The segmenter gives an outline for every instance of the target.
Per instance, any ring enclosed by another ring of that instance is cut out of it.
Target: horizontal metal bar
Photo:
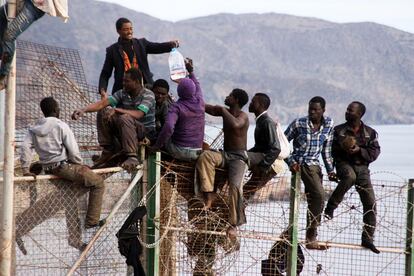
[[[277,241],[286,240],[279,237],[266,234],[260,232],[250,231],[238,231],[237,237],[246,238],[260,240],[264,240]],[[161,227],[167,230],[189,233],[193,233],[208,234],[213,235],[226,236],[226,232],[221,232],[206,230],[202,230],[198,229],[196,230],[187,228],[171,227]],[[342,243],[338,243],[326,241],[319,241],[318,244],[324,246],[335,248],[354,249],[367,249],[359,245]],[[408,254],[404,248],[384,247],[376,247],[381,252],[401,254]],[[305,244],[307,242],[304,240],[298,241],[302,244]]]
[[[59,179],[60,177],[53,175],[39,175],[35,178],[32,176],[27,176],[15,177],[14,180],[15,184],[17,182],[34,182],[38,180],[44,180]],[[110,173],[114,173],[119,172],[123,170],[121,167],[110,167],[112,168],[94,169],[93,171],[98,174]],[[3,182],[3,178],[0,178],[0,183]]]

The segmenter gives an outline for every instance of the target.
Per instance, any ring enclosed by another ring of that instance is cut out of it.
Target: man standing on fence
[[[306,247],[310,249],[327,250],[326,246],[319,245],[317,241],[317,227],[319,226],[324,205],[324,191],[322,183],[322,174],[320,165],[318,160],[321,153],[328,174],[330,178],[335,178],[331,149],[333,134],[333,119],[323,116],[325,109],[325,101],[322,97],[316,96],[309,101],[308,112],[308,116],[297,119],[292,122],[285,131],[285,135],[289,141],[293,140],[293,152],[288,159],[288,164],[292,173],[300,172],[302,181],[303,181],[308,204],[306,235]]]
[[[157,54],[166,53],[179,46],[178,40],[161,43],[150,42],[144,38],[137,39],[133,37],[133,29],[131,21],[126,18],[119,18],[116,22],[116,28],[119,35],[118,41],[106,49],[106,56],[99,80],[99,92],[107,91],[108,81],[114,69],[114,82],[112,90],[112,94],[123,88],[123,80],[124,72],[128,71],[131,68],[138,68],[142,72],[143,78],[143,83],[153,85],[153,80],[152,75],[147,58],[147,54]]]
[[[248,153],[249,161],[249,165],[252,173],[249,181],[243,186],[244,196],[247,200],[259,189],[263,187],[270,180],[276,175],[272,167],[272,165],[277,158],[281,150],[275,123],[267,113],[271,101],[267,94],[261,93],[256,93],[254,97],[253,97],[249,106],[249,112],[255,113],[256,119],[256,126],[254,134],[255,143],[253,148],[249,149]]]
[[[78,145],[72,132],[68,125],[59,119],[60,110],[58,102],[52,97],[46,97],[40,103],[41,109],[45,117],[37,122],[35,126],[31,127],[22,144],[21,160],[23,175],[28,176],[36,176],[28,170],[32,159],[32,150],[34,149],[39,156],[39,159],[45,173],[56,175],[66,180],[73,182],[70,186],[70,190],[89,190],[89,202],[86,217],[85,228],[90,228],[98,226],[103,223],[100,220],[102,201],[105,187],[103,178],[95,173],[82,163]],[[50,202],[50,198],[45,198],[46,201],[41,201],[37,202],[30,208],[16,218],[16,236],[20,237],[28,232],[44,220],[52,216],[54,212],[59,212],[61,205],[70,204],[77,205],[74,197],[71,202],[62,203],[67,199],[62,196],[60,198],[56,197],[54,202]],[[69,232],[69,244],[77,248],[82,249],[82,244],[80,244],[80,233],[76,234],[70,229],[79,227],[79,223],[68,223]],[[74,214],[67,214],[67,216],[78,217],[77,208],[75,205],[75,209],[71,210]],[[42,204],[48,202],[50,204]]]
[[[123,89],[118,91],[111,96],[107,97],[102,97],[100,101],[91,104],[81,109],[75,110],[71,118],[77,120],[86,112],[95,112],[100,111],[97,124],[98,132],[98,140],[100,145],[103,149],[100,159],[96,161],[95,167],[105,167],[109,165],[107,162],[115,155],[121,155],[126,160],[122,163],[122,167],[128,171],[133,171],[139,163],[138,156],[138,150],[139,142],[147,138],[150,140],[154,140],[156,136],[155,123],[155,97],[153,92],[143,87],[142,82],[143,77],[139,69],[131,68],[125,74],[123,78]]]
[[[68,18],[68,7],[67,0],[41,1],[29,0],[16,0],[17,8],[17,14],[15,18],[9,21],[6,14],[7,6],[5,5],[0,7],[0,57],[1,61],[0,72],[0,91],[4,89],[6,78],[10,70],[11,64],[15,51],[15,42],[19,35],[23,33],[32,24],[46,13],[51,16],[60,17],[66,22]]]
[[[346,123],[339,125],[334,128],[334,135],[332,149],[332,153],[338,177],[340,181],[336,188],[329,199],[324,214],[327,219],[333,219],[334,211],[342,201],[346,192],[354,185],[360,197],[363,207],[363,220],[364,224],[361,245],[379,255],[380,252],[373,243],[373,239],[376,226],[376,207],[374,190],[370,178],[369,164],[377,159],[380,153],[380,146],[378,142],[378,134],[374,129],[364,124],[361,119],[364,114],[366,109],[364,104],[360,102],[354,101],[348,105],[345,115]]]

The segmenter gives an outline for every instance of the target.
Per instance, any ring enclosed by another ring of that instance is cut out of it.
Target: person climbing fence
[[[7,10],[8,4],[3,5],[0,9],[0,57],[1,61],[0,72],[0,91],[6,87],[6,78],[10,71],[13,58],[15,51],[15,40],[36,21],[42,17],[45,13],[55,17],[60,17],[66,22],[68,18],[68,5],[67,0],[16,0],[15,2],[17,9],[16,17],[12,19],[8,17]]]

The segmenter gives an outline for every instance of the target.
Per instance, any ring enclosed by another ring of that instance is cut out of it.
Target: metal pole
[[[72,276],[76,270],[81,264],[86,257],[88,253],[97,240],[105,229],[108,224],[116,214],[121,207],[124,201],[129,197],[131,192],[143,175],[143,171],[141,167],[140,167],[136,174],[123,194],[120,198],[116,203],[107,217],[105,223],[99,228],[77,260],[73,265],[67,274],[67,276]]]
[[[3,195],[2,217],[1,232],[1,246],[0,269],[0,275],[11,275],[12,259],[13,227],[13,219],[14,177],[14,158],[15,136],[15,111],[16,65],[16,55],[14,55],[10,72],[7,79],[5,115],[4,154],[4,172]],[[8,1],[8,13],[9,17],[14,18],[16,14],[16,0]]]
[[[298,238],[298,219],[299,215],[300,193],[300,172],[296,172],[298,173],[292,174],[291,180],[290,201],[289,227],[289,239],[290,245],[288,253],[288,275],[296,275],[297,267]]]
[[[4,149],[4,142],[5,124],[4,126],[5,120],[5,94],[4,92],[0,92],[0,164],[0,176],[3,177],[3,173]]]
[[[406,254],[405,271],[405,275],[410,276],[414,276],[414,257],[413,259],[414,253],[413,240],[414,224],[413,220],[414,216],[414,209],[413,211],[414,203],[414,179],[410,179],[408,183],[407,200],[407,221],[406,244]]]
[[[148,199],[147,230],[148,243],[152,243],[159,239],[160,234],[159,229],[155,226],[154,222],[151,218],[159,218],[160,214],[160,186],[158,185],[155,190],[153,195],[151,195]],[[158,152],[155,154],[151,154],[148,159],[148,189],[150,189],[160,181],[160,153]],[[148,249],[147,260],[147,274],[153,276],[159,275],[159,246],[155,246],[157,247]]]
[[[137,199],[139,203],[142,199],[145,199],[144,200],[144,205],[147,206],[147,198],[143,198],[145,197],[147,196],[148,186],[148,159],[145,158],[145,146],[141,144],[140,150],[141,158],[139,159],[143,161],[143,167],[144,165],[143,171],[142,186],[141,184],[139,192],[137,192],[138,197]],[[149,239],[147,233],[148,224],[148,220],[147,219],[143,219],[142,221],[140,237],[144,237],[144,242],[148,244],[149,243]],[[144,260],[143,265],[143,267],[148,269],[148,262],[150,261],[148,258],[148,250],[143,250],[142,259]],[[146,275],[149,275],[147,269],[146,270]],[[147,218],[149,216],[148,212],[147,214]],[[127,275],[131,275],[133,274],[129,274]]]

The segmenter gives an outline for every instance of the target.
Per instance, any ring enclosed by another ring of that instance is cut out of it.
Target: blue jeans
[[[176,145],[170,140],[166,143],[165,148],[170,155],[176,159],[183,161],[191,162],[196,160],[202,151],[201,148],[197,148],[183,147]]]
[[[15,41],[19,35],[23,33],[31,24],[44,15],[44,12],[34,6],[31,0],[25,0],[24,6],[22,10],[17,14],[16,18],[9,22],[7,22],[6,12],[7,10],[7,5],[1,7],[0,14],[0,39],[1,37],[0,52],[2,58],[0,70],[0,76],[5,76],[9,73],[13,56],[15,52]]]

